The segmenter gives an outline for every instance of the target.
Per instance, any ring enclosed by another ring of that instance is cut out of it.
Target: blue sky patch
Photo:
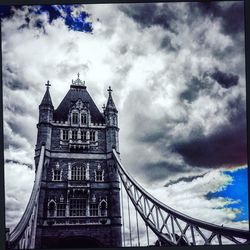
[[[236,217],[234,220],[235,221],[249,220],[248,211],[248,168],[246,167],[244,168],[239,168],[237,169],[224,171],[223,173],[232,177],[232,182],[230,183],[222,190],[214,193],[210,192],[207,194],[207,198],[212,199],[221,197],[230,199],[238,202],[233,203],[235,204],[230,204],[226,205],[226,207],[234,209],[238,209],[241,211]]]
[[[52,23],[54,19],[55,20],[59,18],[60,18],[64,19],[65,23],[66,26],[71,30],[82,32],[92,32],[93,28],[91,22],[86,21],[87,17],[89,17],[89,14],[83,11],[79,11],[78,15],[73,15],[73,10],[76,5],[42,5],[40,6],[34,6],[29,8],[29,13],[34,13],[38,15],[45,13],[48,14],[49,19],[49,23]],[[3,18],[7,18],[12,17],[14,13],[15,12],[11,10],[11,6],[1,6],[0,9],[0,17]],[[35,27],[41,29],[39,28],[44,28],[43,22],[42,21],[38,19],[35,23]],[[29,21],[29,17],[27,16],[24,21],[28,24],[26,25],[22,25],[22,27],[20,25],[20,29],[21,28],[28,27]],[[15,6],[15,8],[20,9],[23,7],[21,6]]]

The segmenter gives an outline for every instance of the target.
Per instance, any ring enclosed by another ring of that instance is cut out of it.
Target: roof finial
[[[49,79],[45,85],[47,88],[48,90],[51,85],[49,81]]]
[[[80,78],[80,74],[78,71],[77,75],[77,79],[75,80],[76,81],[72,80],[72,85],[77,86],[84,86],[85,88],[85,81],[80,80],[79,76]]]
[[[109,92],[109,95],[111,95],[111,93],[113,90],[112,91],[111,87],[110,85],[107,91]]]

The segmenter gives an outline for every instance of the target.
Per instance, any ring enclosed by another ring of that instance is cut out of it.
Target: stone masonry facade
[[[54,109],[49,89],[50,83],[46,84],[47,88],[39,108],[39,116],[37,142],[35,152],[35,162],[37,167],[42,144],[46,149],[38,207],[35,248],[43,248],[84,247],[121,247],[121,224],[119,179],[116,166],[112,156],[113,147],[119,154],[118,129],[118,113],[111,94],[111,88],[109,87],[107,104],[103,108],[103,112],[100,112],[88,92],[84,82],[80,80],[78,73],[78,78],[72,83],[68,92],[58,107]]]

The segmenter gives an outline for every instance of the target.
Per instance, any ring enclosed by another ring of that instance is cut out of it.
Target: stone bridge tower
[[[118,138],[118,113],[111,95],[111,88],[108,89],[109,94],[106,107],[104,105],[102,114],[98,109],[88,92],[84,82],[80,80],[79,77],[72,83],[68,92],[58,107],[54,109],[49,91],[50,83],[46,84],[47,88],[39,108],[39,117],[37,141],[35,153],[35,161],[37,167],[41,146],[45,144],[46,148],[45,160],[38,206],[35,248],[52,248],[97,247],[116,247],[121,246],[121,226],[119,182],[118,175],[112,156],[112,147],[119,151]]]

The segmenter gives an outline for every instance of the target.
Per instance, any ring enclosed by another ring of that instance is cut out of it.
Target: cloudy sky
[[[244,43],[244,15],[243,2],[216,2],[212,3],[179,3],[99,5],[48,6],[1,7],[2,29],[2,41],[5,159],[6,211],[7,226],[13,227],[21,216],[28,200],[34,179],[33,161],[36,139],[38,115],[38,106],[44,94],[46,81],[50,80],[52,85],[50,91],[55,109],[68,90],[72,80],[80,72],[80,78],[86,82],[87,88],[100,110],[107,99],[107,88],[110,84],[113,89],[113,97],[119,112],[120,140],[120,150],[123,163],[131,174],[151,193],[170,206],[191,216],[221,225],[243,228],[248,228],[247,181],[245,66]]]

